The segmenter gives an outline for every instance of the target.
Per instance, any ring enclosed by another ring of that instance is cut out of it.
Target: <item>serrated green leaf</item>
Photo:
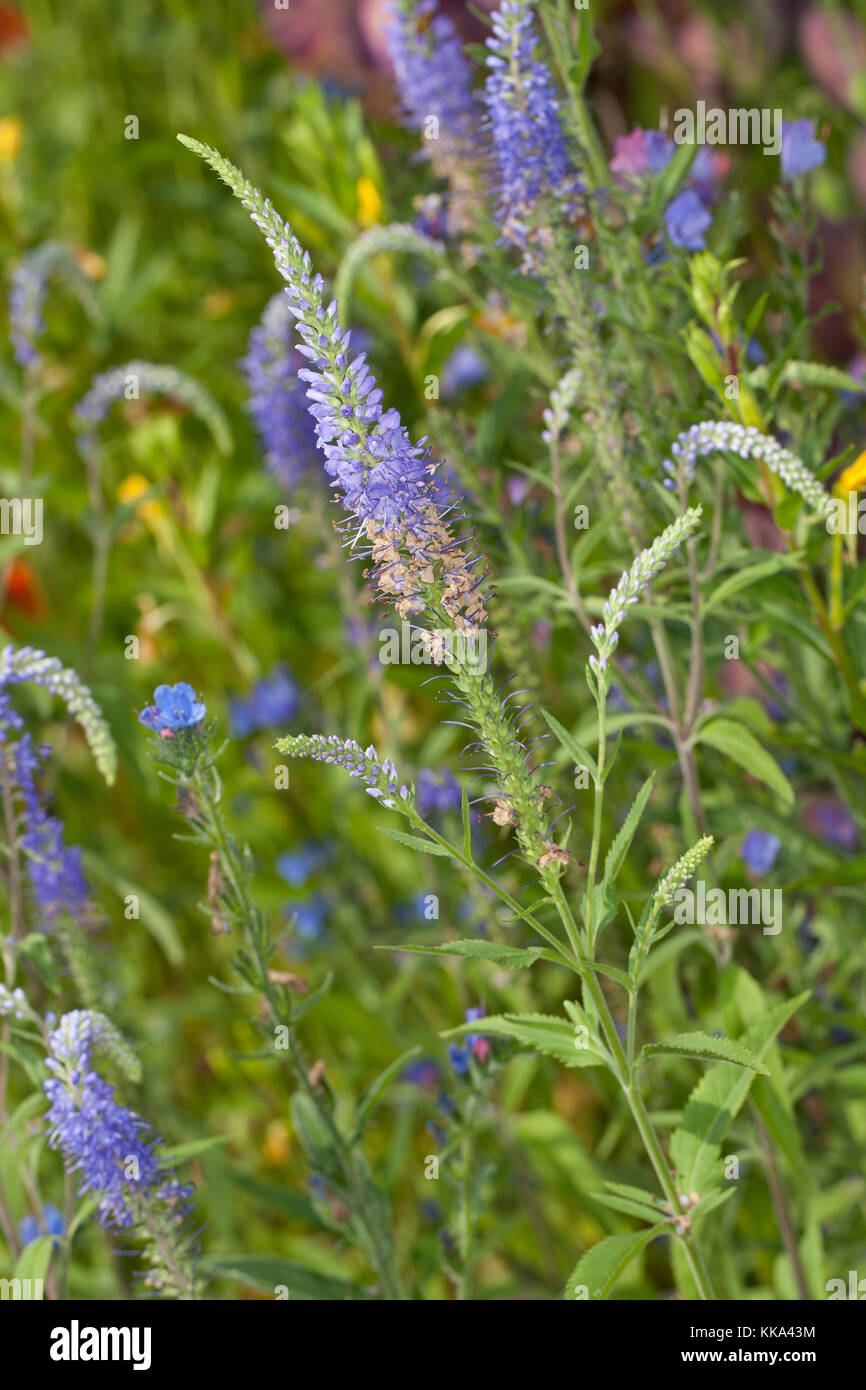
[[[862,395],[866,389],[864,383],[841,369],[825,364],[793,360],[785,363],[781,375],[781,381],[787,384],[814,386],[823,387],[834,392],[843,390]],[[767,366],[762,365],[755,368],[749,375],[749,382],[754,385],[765,385],[769,379]]]
[[[431,946],[412,944],[382,947],[375,948],[382,949],[445,956],[453,955],[482,960],[509,970],[526,969],[545,954],[544,948],[519,948],[502,945],[480,938],[473,938]]]
[[[610,884],[614,883],[622,867],[642,816],[653,787],[655,776],[654,771],[642,785],[623,823],[609,848],[604,864],[604,881]]]
[[[677,1171],[679,1188],[688,1192],[696,1190],[701,1194],[710,1187],[716,1187],[714,1170],[719,1154],[719,1147],[730,1125],[745,1101],[756,1075],[752,1070],[723,1062],[712,1067],[694,1090],[683,1112],[682,1119],[671,1140],[670,1154]],[[779,1031],[810,995],[807,991],[779,1004],[746,1030],[742,1043],[761,1061]]]
[[[478,1021],[465,1023],[444,1033],[445,1038],[473,1034],[511,1038],[522,1046],[552,1057],[571,1068],[599,1065],[603,1058],[593,1045],[595,1041],[591,1033],[589,1046],[580,1048],[575,1045],[574,1027],[564,1019],[538,1014],[511,1015],[490,1016]]]
[[[375,828],[393,839],[412,848],[423,852],[442,857],[451,857],[450,852],[442,846],[419,836],[415,836],[392,827],[379,825]]]
[[[576,1298],[578,1289],[586,1288],[588,1300],[604,1300],[629,1264],[658,1233],[654,1227],[633,1234],[608,1236],[594,1246],[583,1255],[569,1278],[564,1295],[566,1300]]]
[[[768,1069],[743,1045],[731,1039],[714,1037],[701,1032],[692,1032],[677,1035],[666,1041],[647,1045],[642,1048],[638,1061],[638,1067],[657,1055],[678,1055],[692,1057],[700,1060],[713,1059],[726,1061],[750,1069],[763,1075],[769,1075]]]
[[[612,1209],[650,1223],[656,1225],[660,1224],[665,1218],[658,1208],[653,1210],[629,1198],[614,1194],[602,1193],[596,1195],[596,1200]]]

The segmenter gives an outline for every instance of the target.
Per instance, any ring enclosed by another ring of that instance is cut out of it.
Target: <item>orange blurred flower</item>
[[[2,578],[4,610],[7,606],[16,608],[29,619],[38,620],[45,616],[47,607],[41,586],[30,564],[24,558],[16,557],[7,563]]]

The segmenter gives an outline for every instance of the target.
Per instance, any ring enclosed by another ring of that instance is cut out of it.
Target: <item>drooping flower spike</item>
[[[115,1102],[113,1088],[92,1069],[93,1053],[102,1036],[102,1018],[87,1011],[74,1011],[63,1016],[48,1038],[49,1054],[45,1062],[53,1076],[42,1084],[50,1103],[48,1117],[50,1146],[61,1148],[68,1172],[80,1174],[80,1193],[94,1192],[100,1196],[99,1212],[101,1224],[129,1227],[135,1223],[131,1195],[148,1192],[157,1182],[159,1171],[154,1142],[143,1139],[147,1126],[138,1115]]]
[[[101,310],[88,277],[84,274],[70,249],[61,242],[48,241],[28,252],[13,272],[10,283],[9,302],[10,337],[16,362],[22,367],[36,369],[43,361],[38,346],[38,340],[45,328],[42,315],[49,277],[56,275],[65,281],[94,323],[101,322]]]
[[[32,647],[15,648],[9,644],[0,653],[0,740],[6,728],[21,728],[21,720],[9,701],[8,688],[27,681],[32,681],[62,699],[67,709],[82,727],[98,768],[109,784],[113,783],[116,774],[117,754],[115,744],[104,718],[91,693],[72,669],[64,668],[60,660]]]
[[[764,434],[756,428],[729,421],[703,421],[680,433],[671,447],[672,459],[664,460],[662,467],[669,476],[664,485],[675,488],[674,477],[681,466],[688,481],[693,479],[698,458],[722,452],[734,452],[744,459],[751,458],[764,462],[770,472],[780,477],[789,489],[800,494],[820,516],[828,516],[833,501],[802,460],[772,437]]]
[[[44,929],[52,928],[62,912],[66,912],[80,922],[87,910],[89,893],[82,867],[82,852],[79,846],[66,846],[62,821],[45,810],[37,789],[36,780],[40,767],[39,757],[29,734],[24,734],[15,746],[13,778],[24,807],[21,846],[26,855],[28,874],[34,902],[39,913],[38,925]]]
[[[387,807],[411,806],[413,799],[413,788],[405,784],[400,784],[398,772],[390,758],[381,759],[372,744],[364,751],[354,739],[343,740],[335,735],[299,735],[278,740],[276,746],[281,753],[293,758],[307,758],[343,767],[350,777],[364,780],[366,792]]]
[[[142,395],[165,395],[186,406],[207,425],[220,452],[227,453],[231,451],[231,436],[224,412],[210,393],[198,382],[172,365],[156,364],[140,360],[134,360],[93,377],[88,391],[76,407],[73,422],[78,433],[79,449],[85,457],[93,453],[97,445],[99,428],[114,404],[124,399],[137,399]]]

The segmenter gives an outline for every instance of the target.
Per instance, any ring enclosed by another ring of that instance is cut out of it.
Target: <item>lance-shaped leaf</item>
[[[596,761],[590,752],[551,714],[542,708],[541,713],[560,744],[566,751],[576,766],[585,766],[589,771],[595,783],[598,778],[598,771]]]
[[[582,1256],[569,1279],[565,1291],[565,1300],[585,1297],[589,1300],[605,1300],[618,1279],[631,1262],[658,1232],[654,1226],[633,1234],[610,1236],[600,1241]],[[581,1292],[585,1287],[586,1295]]]
[[[606,857],[604,868],[604,881],[608,884],[614,883],[622,867],[635,834],[653,787],[655,776],[654,771],[641,787],[621,827],[613,841]]]
[[[794,793],[790,783],[774,760],[751,731],[737,721],[715,717],[700,727],[696,737],[697,742],[712,747],[727,756],[777,793],[787,811],[794,806]]]
[[[653,1057],[661,1055],[675,1055],[691,1057],[700,1060],[723,1060],[768,1076],[770,1071],[750,1050],[738,1042],[724,1037],[716,1037],[700,1032],[691,1032],[677,1035],[667,1041],[645,1045],[638,1058],[638,1066],[642,1066]]]
[[[582,1038],[575,1038],[574,1028],[565,1019],[538,1014],[489,1016],[444,1032],[445,1037],[463,1036],[470,1034],[510,1038],[526,1049],[540,1052],[552,1057],[571,1068],[599,1065],[604,1059],[592,1034],[584,1047]]]
[[[671,1139],[670,1152],[677,1171],[679,1188],[688,1192],[697,1191],[702,1195],[717,1185],[720,1144],[747,1097],[756,1075],[754,1071],[725,1062],[711,1068],[693,1092],[683,1112],[680,1124]],[[810,995],[808,991],[778,1005],[746,1030],[743,1042],[761,1061],[779,1031]]]
[[[532,965],[540,958],[548,954],[543,947],[523,948],[513,947],[478,938],[454,941],[434,946],[411,944],[375,948],[445,956],[453,955],[473,959],[480,959],[509,970],[523,969]]]

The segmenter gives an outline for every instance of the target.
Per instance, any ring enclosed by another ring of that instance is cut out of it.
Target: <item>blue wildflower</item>
[[[300,694],[298,688],[285,666],[279,663],[269,675],[256,682],[247,698],[233,698],[230,702],[230,715],[232,731],[237,738],[246,737],[257,731],[277,727],[291,720],[297,713],[300,703]]]
[[[664,216],[668,236],[673,244],[691,250],[699,250],[705,247],[705,234],[712,222],[712,218],[695,190],[687,189],[676,196],[665,209]]]
[[[327,863],[330,857],[330,849],[325,845],[308,843],[295,851],[285,851],[278,856],[276,862],[277,873],[293,888],[302,888],[311,876]]]
[[[22,1247],[25,1247],[41,1237],[47,1235],[54,1237],[61,1237],[64,1232],[64,1216],[51,1202],[46,1202],[43,1207],[42,1214],[42,1221],[34,1215],[28,1215],[22,1218],[19,1224],[19,1231]],[[56,1247],[60,1244],[55,1239],[52,1244]]]
[[[467,344],[461,344],[456,347],[443,364],[441,375],[441,393],[444,400],[452,399],[464,391],[471,389],[485,381],[489,374],[488,363],[474,348]]]
[[[748,831],[741,845],[741,856],[753,874],[763,876],[773,869],[782,843],[777,835],[758,829]]]
[[[420,815],[425,819],[434,814],[442,814],[460,809],[462,800],[462,792],[459,784],[447,768],[442,768],[438,773],[426,768],[419,772],[416,787],[416,804]]]
[[[787,180],[810,172],[823,163],[826,157],[826,146],[815,137],[815,122],[806,117],[792,122],[782,121],[782,132],[781,166],[783,178]]]
[[[493,34],[487,39],[488,55],[484,97],[492,139],[498,197],[497,215],[503,240],[524,252],[523,271],[533,272],[539,264],[538,252],[553,225],[571,220],[577,210],[581,184],[571,160],[559,114],[560,103],[549,68],[537,57],[539,42],[534,26],[531,0],[505,0],[492,17]]]
[[[433,1090],[439,1081],[439,1066],[431,1059],[421,1058],[407,1064],[401,1073],[401,1079],[405,1082],[415,1085],[424,1090]]]
[[[279,291],[268,302],[259,325],[252,330],[246,357],[242,361],[250,391],[249,407],[265,450],[265,467],[289,492],[304,474],[316,467],[316,443],[314,427],[307,409],[306,391],[297,374],[302,361],[294,346],[294,323],[285,294]]]
[[[327,901],[318,894],[305,901],[292,904],[289,910],[293,926],[300,937],[307,941],[317,940],[322,932],[327,915],[328,907]]]
[[[468,1074],[470,1058],[470,1050],[468,1046],[455,1043],[449,1046],[448,1051],[449,1062],[457,1075],[464,1076]]]
[[[193,727],[198,724],[206,717],[206,705],[197,699],[193,688],[186,682],[179,682],[173,686],[163,684],[157,687],[154,693],[154,704],[145,708],[139,715],[139,722],[159,733]]]

